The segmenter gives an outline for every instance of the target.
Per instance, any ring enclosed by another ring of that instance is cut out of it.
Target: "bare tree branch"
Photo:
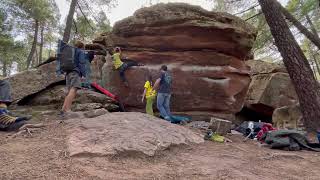
[[[244,20],[247,21],[251,19],[255,18],[263,13],[261,12],[260,12]]]

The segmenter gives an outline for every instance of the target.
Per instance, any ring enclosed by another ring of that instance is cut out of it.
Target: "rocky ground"
[[[60,123],[55,115],[56,111],[45,111],[38,108],[37,106],[37,110],[25,109],[24,111],[32,112],[34,116],[32,123],[42,122],[47,125],[38,131],[33,132],[32,136],[26,133],[13,138],[11,134],[0,132],[0,179],[317,179],[320,172],[320,168],[318,164],[320,157],[319,153],[307,151],[291,152],[272,150],[263,147],[259,147],[255,141],[243,142],[243,137],[234,135],[229,137],[234,141],[232,143],[222,144],[207,141],[199,145],[174,147],[164,151],[153,157],[139,156],[131,154],[116,156],[98,157],[87,155],[83,155],[79,157],[70,157],[68,151],[66,140],[68,127],[65,123]]]

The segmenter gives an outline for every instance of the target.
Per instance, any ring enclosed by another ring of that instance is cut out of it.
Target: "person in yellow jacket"
[[[152,78],[151,74],[148,74],[146,79],[148,80],[145,82],[143,95],[142,96],[142,102],[144,102],[144,98],[146,98],[146,113],[153,116],[154,115],[153,110],[153,104],[156,96],[156,92],[153,88]]]
[[[126,61],[124,62],[122,61],[121,56],[121,49],[120,47],[116,47],[114,50],[114,54],[112,56],[113,64],[115,69],[119,71],[120,77],[126,87],[130,87],[129,86],[128,82],[125,76],[125,71],[129,68],[133,66],[143,66],[143,64],[138,63],[134,61],[126,59]]]

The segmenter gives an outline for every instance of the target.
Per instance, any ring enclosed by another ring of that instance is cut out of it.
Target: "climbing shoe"
[[[32,119],[32,115],[23,115],[12,113],[12,112],[7,110],[7,114],[14,117],[18,117],[20,120],[24,120],[27,121],[31,119]]]
[[[62,111],[60,111],[58,115],[61,120],[65,120],[72,119],[80,118],[82,117],[81,114],[82,113],[69,111],[68,112]]]
[[[5,109],[0,109],[0,130],[8,131],[9,130],[15,130],[22,126],[25,122],[25,118],[16,117],[9,115],[7,110]]]
[[[63,111],[61,110],[58,114],[59,119],[64,120],[65,118],[65,111]]]
[[[14,117],[7,114],[1,114],[0,117],[0,124],[8,125],[13,123],[17,121],[19,119],[16,117]]]

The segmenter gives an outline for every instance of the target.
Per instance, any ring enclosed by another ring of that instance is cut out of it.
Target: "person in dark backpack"
[[[89,74],[88,72],[90,69],[90,63],[94,57],[94,56],[93,52],[88,52],[84,50],[84,44],[80,41],[75,42],[75,47],[72,51],[72,49],[65,51],[62,49],[60,53],[60,70],[65,73],[66,85],[68,89],[68,93],[66,97],[65,98],[60,114],[63,118],[66,115],[72,117],[72,114],[71,109],[72,103],[76,96],[77,90],[81,88],[81,79],[89,78]],[[73,60],[73,65],[71,61],[66,63],[62,61],[68,61],[68,59],[63,57],[67,57],[72,60]],[[74,56],[71,55],[74,54]]]
[[[7,107],[11,102],[12,101],[11,96],[11,88],[10,83],[6,80],[0,80],[0,131],[10,131],[19,129],[22,126],[26,123],[26,121],[30,119],[31,117],[32,116],[24,117],[17,117],[10,112],[8,111]]]
[[[116,47],[114,50],[114,53],[112,55],[113,64],[115,69],[119,71],[119,74],[121,79],[126,87],[130,87],[129,86],[128,82],[125,76],[125,71],[131,67],[136,66],[143,66],[143,64],[138,63],[134,61],[126,59],[126,61],[124,62],[122,61],[121,56],[121,49],[120,47]]]
[[[172,78],[170,74],[166,65],[162,65],[160,69],[161,74],[160,78],[157,79],[153,88],[158,90],[157,101],[157,107],[160,112],[161,117],[168,121],[171,121],[171,113],[170,108],[171,90]]]

